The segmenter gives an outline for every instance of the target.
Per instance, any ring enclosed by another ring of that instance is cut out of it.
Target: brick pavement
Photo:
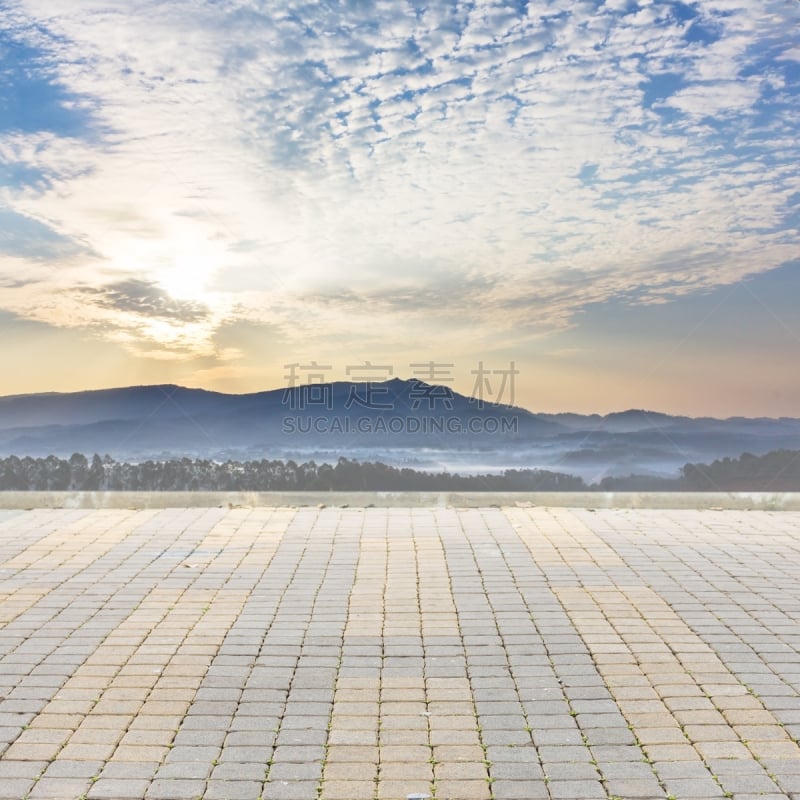
[[[767,511],[609,510],[517,508],[270,508],[0,511],[0,800],[179,800],[190,797],[211,800],[403,800],[416,793],[444,800],[509,800],[673,797],[682,800],[800,798],[800,513]]]

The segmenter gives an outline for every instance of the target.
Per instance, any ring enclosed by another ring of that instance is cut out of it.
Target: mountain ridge
[[[417,379],[392,378],[386,381],[333,381],[315,385],[319,386],[342,387],[371,385],[376,387],[419,386],[450,391],[455,396],[474,402],[483,402],[484,406],[513,410],[556,421],[566,419],[610,421],[623,418],[640,417],[677,420],[728,422],[733,421],[800,421],[800,417],[781,417],[732,415],[727,417],[693,416],[633,407],[604,414],[597,412],[585,414],[570,411],[556,412],[533,411],[522,406],[484,401],[456,392],[441,384],[433,384]],[[243,400],[305,390],[309,384],[286,388],[265,389],[252,392],[232,393],[198,387],[190,387],[179,384],[132,384],[127,386],[79,390],[66,392],[56,391],[21,393],[0,396],[0,426],[7,405],[16,401],[56,401],[64,399],[89,399],[102,396],[109,397],[119,394],[146,391],[150,392],[161,391],[165,401],[170,400],[176,391],[188,395]]]

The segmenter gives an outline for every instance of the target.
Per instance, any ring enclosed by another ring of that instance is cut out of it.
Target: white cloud
[[[50,185],[3,189],[2,202],[81,244],[83,256],[72,256],[44,283],[0,291],[0,306],[62,325],[101,326],[108,336],[154,353],[148,342],[212,354],[214,330],[235,312],[290,328],[304,310],[317,321],[308,335],[394,336],[409,318],[429,317],[431,296],[454,331],[467,324],[488,340],[500,326],[523,335],[567,325],[580,306],[616,295],[657,296],[728,282],[792,258],[792,243],[780,231],[787,201],[798,189],[797,144],[784,134],[780,149],[756,133],[765,82],[756,69],[764,41],[786,60],[795,51],[773,2],[769,13],[744,0],[704,0],[694,6],[720,38],[707,44],[684,41],[687,24],[673,17],[670,4],[530,2],[525,17],[501,3],[430,3],[424,10],[404,1],[352,5],[338,13],[322,4],[276,1],[265,14],[257,3],[152,2],[145,11],[100,0],[18,0],[6,14],[9,29],[42,49],[62,85],[91,102],[99,129],[91,140],[47,134],[0,134],[0,163],[20,162],[47,175]],[[129,309],[121,318],[84,295],[82,303],[63,299],[76,286],[112,285],[135,277],[209,307],[204,325],[179,319],[154,321]],[[680,76],[679,84],[651,108],[644,105],[644,87],[665,75]],[[43,293],[56,291],[60,305],[42,302]]]

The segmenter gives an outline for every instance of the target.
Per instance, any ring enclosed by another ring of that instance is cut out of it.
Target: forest
[[[407,468],[397,468],[377,462],[361,462],[340,457],[335,464],[275,460],[223,461],[184,458],[159,461],[148,460],[134,465],[95,454],[90,460],[80,453],[65,460],[54,456],[39,458],[11,456],[0,460],[0,490],[75,491],[338,491],[351,490],[378,491],[437,491],[446,490],[469,491],[579,491],[587,488],[582,479],[561,473],[533,470],[509,470],[500,475],[465,476],[448,473],[428,473]]]
[[[800,451],[778,450],[759,457],[745,452],[738,458],[719,459],[710,464],[686,464],[675,479],[642,475],[604,478],[597,483],[588,484],[581,478],[559,472],[535,469],[510,469],[498,474],[464,475],[446,472],[434,473],[342,458],[334,464],[277,460],[219,461],[184,458],[127,463],[96,454],[90,459],[78,452],[66,460],[53,455],[43,458],[10,456],[0,460],[0,490],[7,491],[528,491],[800,491]]]

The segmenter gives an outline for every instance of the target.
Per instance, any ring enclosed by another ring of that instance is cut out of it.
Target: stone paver
[[[416,792],[440,800],[633,799],[800,798],[800,512],[626,509],[393,507],[389,508],[181,508],[160,510],[34,510],[0,514],[0,798],[219,800],[403,800]]]

